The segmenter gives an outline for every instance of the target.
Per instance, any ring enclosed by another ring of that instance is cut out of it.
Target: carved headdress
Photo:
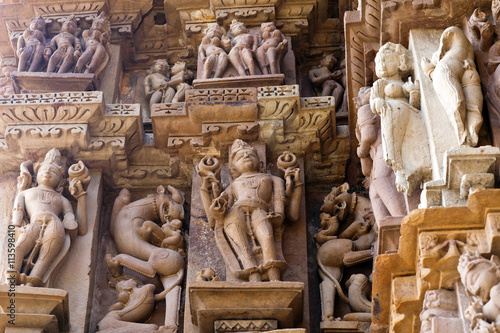
[[[233,143],[231,148],[231,152],[230,159],[232,160],[237,153],[242,150],[250,150],[256,153],[256,152],[255,148],[251,146],[247,143],[240,139],[236,139]]]
[[[64,169],[61,154],[58,149],[54,148],[50,149],[45,156],[44,161],[36,165],[35,166],[34,171],[38,173],[38,169],[43,165],[48,164],[54,165],[60,173],[61,177],[62,177],[64,173]]]

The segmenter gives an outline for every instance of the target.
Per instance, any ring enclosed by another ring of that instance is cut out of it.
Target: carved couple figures
[[[168,193],[162,186],[158,186],[157,195],[131,202],[129,190],[123,189],[115,201],[113,209],[110,228],[117,249],[119,253],[115,256],[108,254],[106,260],[117,289],[119,302],[111,308],[111,312],[103,319],[99,325],[100,330],[120,329],[124,332],[138,330],[151,329],[151,325],[139,323],[149,317],[154,308],[154,302],[165,300],[167,304],[164,331],[173,333],[178,331],[178,308],[170,308],[179,304],[180,292],[180,285],[184,276],[184,242],[181,230],[184,213],[183,205],[184,201],[183,193],[168,185]],[[130,278],[124,273],[123,266],[148,278],[158,276],[164,288],[160,293],[154,294],[154,286],[150,285],[140,286],[132,281],[127,282]],[[124,290],[128,295],[123,294],[124,299],[121,295]]]
[[[326,196],[321,211],[321,228],[315,236],[316,242],[319,247],[317,257],[319,268],[319,273],[322,280],[320,288],[322,307],[322,321],[334,321],[334,306],[336,294],[356,312],[364,312],[369,314],[343,318],[346,320],[350,319],[363,321],[368,320],[371,307],[368,278],[361,274],[351,276],[349,280],[349,296],[346,297],[339,282],[342,278],[344,268],[368,261],[372,259],[371,248],[372,243],[376,240],[377,236],[374,226],[375,221],[371,209],[369,200],[363,197],[348,193],[349,185],[347,183],[335,188]],[[340,229],[341,233],[336,235]]]
[[[439,48],[433,55],[432,62],[428,58],[423,58],[421,64],[423,69],[432,80],[434,89],[454,129],[459,145],[477,146],[478,142],[478,133],[482,123],[482,111],[483,101],[479,75],[475,67],[473,47],[461,29],[453,26],[446,29],[441,36]]]
[[[192,88],[187,82],[193,79],[193,73],[187,69],[185,62],[176,62],[171,70],[166,59],[158,59],[153,62],[148,75],[145,77],[144,85],[146,96],[149,100],[150,110],[152,109],[152,105],[158,103],[172,103],[183,102],[185,99],[185,91]]]
[[[199,48],[199,53],[204,64],[202,79],[215,78],[219,78],[223,77],[230,62],[237,71],[239,76],[258,75],[255,59],[256,59],[262,74],[280,74],[280,65],[288,49],[288,42],[283,35],[276,27],[274,23],[270,22],[262,23],[260,28],[261,36],[249,32],[244,23],[233,20],[230,26],[229,38],[224,35],[220,27],[216,24],[210,25],[206,31]]]
[[[70,244],[75,238],[78,230],[80,235],[86,234],[86,195],[85,188],[90,180],[87,170],[81,161],[69,169],[70,180],[69,189],[72,195],[78,199],[79,216],[75,216],[71,202],[62,195],[64,170],[62,157],[59,151],[54,148],[46,154],[44,161],[34,166],[37,186],[32,188],[31,161],[24,162],[21,166],[21,174],[18,178],[18,192],[13,206],[12,223],[16,230],[17,240],[15,244],[15,262],[9,273],[16,275],[16,284],[24,284],[32,286],[50,286],[68,251]]]
[[[220,172],[218,160],[211,156],[204,157],[200,162],[197,169],[202,179],[201,194],[202,200],[210,225],[214,229],[216,243],[226,265],[226,274],[231,274],[239,280],[255,282],[264,280],[279,281],[286,268],[286,263],[283,257],[281,246],[281,241],[285,217],[295,222],[299,216],[302,187],[295,157],[292,153],[285,153],[278,163],[283,168],[285,181],[278,177],[265,173],[259,173],[259,159],[255,148],[240,140],[235,140],[232,146],[230,154],[231,171],[233,178],[233,182],[222,191],[218,176]]]
[[[78,36],[79,31],[76,19],[74,15],[67,17],[63,23],[61,28],[61,32],[53,38],[47,43],[45,37],[45,20],[40,16],[32,20],[29,28],[25,30],[18,40],[17,45],[17,54],[19,58],[18,71],[38,72],[43,70],[48,60],[47,72],[68,73],[72,72],[79,73],[83,72],[88,73],[94,73],[98,74],[106,64],[109,56],[106,48],[110,33],[110,23],[102,12],[93,22],[90,30],[85,30],[82,35],[83,43]]]

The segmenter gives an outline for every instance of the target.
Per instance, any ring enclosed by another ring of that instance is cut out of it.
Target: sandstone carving
[[[473,47],[460,28],[452,26],[446,29],[441,37],[438,51],[432,55],[432,63],[428,58],[423,58],[421,63],[424,70],[431,79],[440,101],[443,106],[454,129],[459,145],[465,145],[476,146],[478,142],[478,133],[482,123],[482,110],[483,100],[479,75],[475,67]]]
[[[490,115],[490,125],[492,129],[495,145],[497,141],[496,133],[499,132],[495,129],[498,123],[498,110],[500,110],[500,88],[499,84],[500,80],[500,70],[498,69],[500,50],[500,42],[497,35],[495,39],[495,30],[498,29],[498,22],[500,6],[498,6],[498,0],[493,0],[491,6],[493,25],[488,20],[488,16],[479,7],[475,10],[468,23],[470,33],[470,40],[474,49],[477,62],[477,68],[481,78],[483,89],[485,93],[486,104]]]
[[[240,76],[256,75],[256,67],[254,57],[258,47],[258,36],[249,32],[244,23],[234,20],[233,20],[230,26],[231,44],[231,49],[229,53],[229,59],[231,63],[237,71]]]
[[[82,55],[82,46],[78,37],[77,36],[77,23],[74,15],[70,15],[64,22],[61,28],[61,32],[53,38],[45,50],[46,50],[46,56],[51,54],[47,68],[47,72],[67,73],[72,71],[76,61]]]
[[[69,249],[71,243],[75,238],[80,223],[80,234],[86,234],[86,194],[85,189],[90,180],[87,170],[81,161],[77,166],[71,166],[69,191],[78,201],[77,217],[69,200],[62,195],[64,169],[61,153],[53,147],[46,155],[44,161],[34,166],[36,177],[37,187],[31,187],[32,181],[32,176],[29,169],[32,165],[31,161],[24,162],[21,166],[21,174],[18,178],[18,193],[14,203],[11,223],[16,229],[18,236],[15,246],[15,262],[10,272],[16,275],[17,279],[16,283],[31,286],[50,286]]]
[[[227,52],[231,47],[231,40],[225,36],[218,24],[212,24],[205,30],[205,35],[202,40],[199,47],[199,54],[201,55],[203,63],[203,72],[202,79],[215,78],[222,78],[229,63],[229,60]]]
[[[106,259],[110,272],[115,279],[124,279],[123,266],[147,277],[158,275],[164,288],[163,291],[154,296],[155,301],[166,300],[167,306],[165,320],[165,329],[170,332],[176,332],[178,325],[178,309],[170,309],[168,304],[177,305],[180,294],[180,284],[184,276],[184,256],[183,242],[179,237],[180,233],[181,221],[184,217],[183,198],[183,193],[168,185],[168,194],[162,186],[158,186],[157,195],[126,204],[130,195],[123,190],[115,202],[114,212],[116,216],[112,222],[110,230],[116,245],[119,254],[115,256],[107,255]],[[137,300],[151,294],[150,287],[144,286],[139,289],[133,289],[137,293]],[[143,318],[144,314],[139,313],[133,318]],[[116,317],[119,313],[112,315]],[[162,224],[161,228],[157,223]]]
[[[284,170],[284,180],[276,176],[258,172],[259,166],[259,159],[255,149],[246,143],[238,139],[233,142],[230,158],[233,181],[221,194],[221,185],[216,176],[218,172],[218,160],[211,156],[206,156],[200,162],[197,169],[202,179],[201,196],[210,226],[214,229],[217,246],[226,264],[226,269],[234,274],[239,280],[252,282],[264,280],[279,281],[287,266],[282,254],[281,241],[285,216],[294,221],[298,220],[302,190],[302,185],[294,154],[286,152],[277,165]]]
[[[215,271],[211,268],[205,268],[196,274],[196,281],[218,281],[220,280],[218,276],[216,275]]]
[[[117,282],[115,287],[119,301],[110,307],[110,312],[98,323],[99,332],[121,332],[125,333],[146,332],[154,332],[158,330],[158,326],[154,324],[146,324],[142,323],[150,317],[155,308],[155,285],[149,284],[140,286],[134,279],[128,279]]]
[[[36,72],[42,70],[44,63],[44,52],[46,45],[44,34],[45,34],[45,22],[44,17],[40,16],[31,20],[29,28],[25,30],[18,40],[17,45],[17,55],[19,58],[18,71],[23,71]]]
[[[334,311],[335,295],[338,294],[342,301],[349,304],[354,311],[365,312],[370,312],[370,303],[367,280],[366,276],[351,276],[349,283],[349,297],[346,297],[339,282],[342,278],[344,267],[349,267],[372,259],[371,250],[371,244],[375,241],[377,236],[373,226],[375,221],[372,214],[369,200],[355,194],[348,193],[349,185],[346,183],[341,186],[333,188],[327,196],[321,209],[322,215],[322,225],[328,226],[330,238],[321,237],[317,236],[323,232],[323,226],[315,237],[319,247],[317,257],[319,268],[319,273],[322,279],[320,286],[322,309],[322,321],[334,321]],[[340,234],[334,236],[341,222],[347,226]],[[324,223],[324,219],[330,221]]]
[[[99,74],[106,65],[110,57],[107,49],[107,45],[111,34],[110,27],[110,23],[103,11],[101,14],[94,19],[90,29],[83,31],[82,36],[84,42],[85,50],[76,63],[75,73],[92,73]]]
[[[396,174],[396,185],[399,191],[405,191],[410,195],[422,180],[428,167],[426,157],[428,153],[427,141],[420,136],[426,134],[417,132],[411,127],[409,131],[407,126],[415,126],[425,132],[419,110],[420,102],[420,88],[418,82],[412,82],[411,78],[405,83],[402,78],[410,72],[412,68],[411,56],[408,50],[400,44],[387,43],[380,48],[375,59],[376,67],[376,73],[379,78],[374,84],[371,92],[370,103],[372,110],[380,116],[383,142],[384,159],[387,165],[393,169]],[[406,143],[413,145],[415,150],[411,153],[420,157],[410,162],[403,158],[403,148]]]
[[[421,333],[430,333],[434,332],[432,322],[433,318],[458,318],[458,308],[456,292],[445,289],[439,289],[435,290],[430,290],[426,291],[422,310],[420,314],[421,326]]]
[[[331,54],[329,54],[324,56],[321,61],[320,66],[312,68],[309,72],[309,78],[318,96],[333,96],[335,99],[336,110],[338,111],[342,106],[344,93],[344,88],[338,81],[342,80],[343,74],[341,70],[334,70],[338,60]]]
[[[494,255],[490,260],[484,259],[478,252],[474,253],[467,251],[461,255],[458,267],[461,279],[468,293],[473,296],[474,302],[470,304],[465,313],[466,318],[470,320],[471,326],[470,325],[471,332],[497,332],[500,328],[500,259]]]
[[[365,177],[365,186],[369,189],[369,193],[371,204],[376,220],[379,221],[387,216],[403,216],[407,213],[403,195],[397,191],[395,184],[395,175],[393,171],[385,165],[382,143],[382,137],[380,120],[380,116],[372,111],[369,103],[371,91],[371,88],[361,88],[355,102],[358,109],[356,129],[356,136],[359,142],[357,153],[361,163],[362,172]]]
[[[288,50],[288,42],[280,31],[278,30],[273,22],[266,22],[261,24],[260,30],[262,38],[263,39],[259,47],[257,48],[256,55],[262,74],[280,74],[280,64]]]

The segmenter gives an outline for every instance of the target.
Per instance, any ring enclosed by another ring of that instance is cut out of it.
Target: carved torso
[[[60,217],[63,211],[63,200],[67,200],[59,193],[53,190],[49,190],[38,188],[32,188],[24,191],[25,205],[26,211],[28,215],[32,220],[46,213],[50,215],[54,215]]]
[[[231,189],[233,193],[235,204],[234,202],[234,207],[259,208],[269,210],[269,205],[272,201],[273,193],[273,179],[271,175],[262,173],[256,173],[256,174],[238,177],[231,185]]]

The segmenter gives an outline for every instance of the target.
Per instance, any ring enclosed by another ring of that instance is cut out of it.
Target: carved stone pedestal
[[[16,93],[45,93],[52,92],[75,91],[79,91],[94,90],[98,88],[97,78],[95,74],[86,74],[68,73],[64,74],[40,72],[13,72],[10,77],[14,83],[14,89]]]
[[[353,332],[360,333],[369,332],[371,322],[352,321],[348,321],[342,320],[344,321],[327,321],[321,322],[320,328],[322,333],[349,333]]]
[[[422,193],[420,208],[426,208],[434,206],[465,206],[468,194],[477,189],[493,188],[496,182],[498,166],[500,161],[500,149],[496,147],[486,146],[475,148],[463,146],[446,151],[444,156],[443,167],[443,179],[428,182],[424,184],[424,189]]]
[[[15,286],[2,285],[0,288],[0,306],[1,310],[0,319],[0,327],[5,327],[5,332],[65,332],[69,330],[69,311],[68,292],[60,289],[30,287],[24,286]]]
[[[230,88],[252,87],[271,86],[275,86],[283,84],[285,78],[285,74],[277,74],[273,75],[258,75],[239,77],[213,78],[215,79],[199,79],[193,81],[193,87],[196,89],[223,88],[232,87]]]
[[[188,300],[192,323],[198,327],[198,332],[208,333],[225,332],[220,330],[215,331],[214,326],[222,321],[233,321],[239,318],[243,319],[246,326],[250,325],[247,320],[263,321],[276,321],[279,328],[291,328],[302,320],[304,284],[299,282],[262,282],[238,284],[228,282],[202,281],[188,282]]]

